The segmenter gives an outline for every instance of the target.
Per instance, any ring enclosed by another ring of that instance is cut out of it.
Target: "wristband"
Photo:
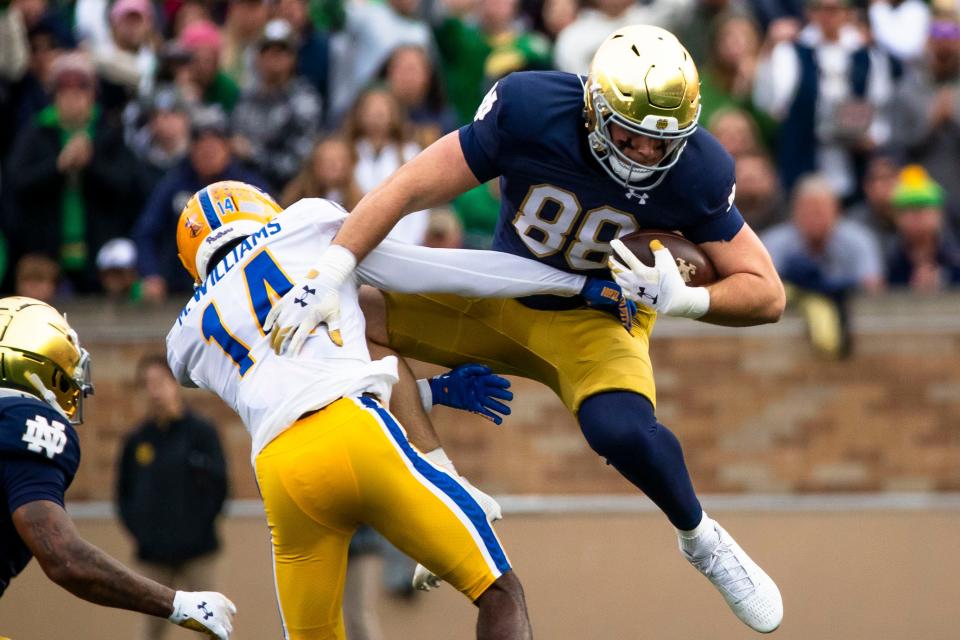
[[[357,264],[356,258],[352,252],[341,245],[331,244],[322,254],[317,264],[306,276],[311,279],[322,275],[331,288],[337,289],[350,277]]]
[[[433,395],[429,379],[417,379],[416,382],[422,406],[426,413],[430,413],[434,404]]]
[[[710,303],[710,294],[708,288],[702,287],[687,287],[684,292],[685,296],[685,304],[674,312],[677,315],[693,319],[697,319],[703,316],[709,311]]]

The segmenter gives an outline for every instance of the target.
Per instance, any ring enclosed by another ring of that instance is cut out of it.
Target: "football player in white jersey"
[[[346,214],[341,207],[322,199],[303,199],[283,211],[267,194],[240,182],[218,182],[196,193],[186,205],[178,223],[177,238],[181,261],[196,280],[196,288],[167,337],[168,363],[181,384],[212,390],[238,413],[252,437],[252,458],[272,537],[277,592],[286,639],[344,639],[341,605],[349,539],[362,522],[379,530],[389,541],[470,598],[479,608],[477,638],[529,638],[531,633],[521,586],[490,523],[499,516],[499,506],[457,474],[433,433],[407,434],[386,409],[393,384],[398,381],[398,361],[393,355],[372,361],[365,338],[365,324],[357,300],[358,283],[404,292],[444,292],[475,296],[506,297],[540,294],[583,297],[631,322],[632,311],[616,284],[562,272],[517,256],[493,252],[429,249],[386,241],[371,253],[337,291],[340,313],[314,332],[271,333],[273,304],[291,290],[305,308],[319,297],[314,287],[295,284],[312,277],[311,266],[339,229]],[[289,342],[297,346],[295,357],[281,357],[275,353]]]

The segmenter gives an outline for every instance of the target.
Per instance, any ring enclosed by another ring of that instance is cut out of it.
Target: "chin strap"
[[[33,372],[27,372],[24,377],[40,394],[43,400],[53,407],[65,418],[69,420],[69,418],[58,402],[55,394],[45,386],[37,374]]]

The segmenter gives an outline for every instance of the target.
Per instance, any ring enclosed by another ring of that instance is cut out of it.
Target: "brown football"
[[[718,280],[716,269],[709,257],[695,244],[678,233],[658,230],[647,230],[634,232],[619,239],[645,264],[649,266],[654,266],[654,258],[649,246],[651,240],[658,240],[671,252],[686,283],[691,286],[703,286],[714,283]]]

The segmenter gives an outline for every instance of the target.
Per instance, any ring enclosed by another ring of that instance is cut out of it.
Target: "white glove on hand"
[[[173,612],[168,619],[177,625],[200,632],[220,640],[228,640],[232,631],[232,618],[236,611],[235,605],[225,596],[217,592],[192,592],[176,591],[173,603]]]
[[[502,519],[502,510],[498,502],[492,497],[474,486],[464,477],[459,475],[452,462],[440,447],[430,452],[426,453],[423,457],[440,467],[454,477],[458,478],[460,482],[481,507],[490,523]],[[421,564],[417,564],[413,575],[412,584],[414,588],[424,591],[429,591],[440,586],[442,580]]]
[[[709,291],[704,287],[691,287],[686,285],[680,273],[675,260],[670,251],[658,240],[651,241],[650,246],[655,259],[655,266],[651,267],[646,266],[618,239],[613,239],[610,245],[622,262],[611,256],[608,260],[608,265],[616,282],[629,299],[640,305],[666,315],[697,319],[706,314],[710,305]]]
[[[305,281],[298,283],[273,306],[264,323],[264,331],[269,334],[272,330],[271,345],[277,355],[290,354],[296,356],[311,333],[319,324],[325,324],[331,341],[339,347],[343,344],[340,332],[340,300],[338,290],[351,274],[356,265],[356,259],[350,251],[338,245],[330,245],[322,255],[317,266],[308,273]]]

